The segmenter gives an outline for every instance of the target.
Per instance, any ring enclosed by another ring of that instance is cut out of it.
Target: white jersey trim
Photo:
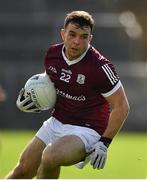
[[[111,95],[117,91],[122,85],[121,81],[119,80],[117,84],[115,85],[113,89],[106,93],[101,93],[102,96],[107,97]]]
[[[77,63],[83,59],[87,52],[90,47],[90,44],[88,44],[88,46],[86,50],[81,56],[76,59],[72,60],[72,61],[68,59],[65,55],[64,51],[65,45],[63,46],[62,51],[62,55],[64,59],[68,65],[76,64]]]
[[[118,79],[115,75],[113,71],[111,69],[108,64],[106,64],[102,66],[103,71],[104,71],[111,83],[113,86],[118,80]]]

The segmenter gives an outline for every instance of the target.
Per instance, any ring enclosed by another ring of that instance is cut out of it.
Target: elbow
[[[130,112],[130,106],[128,102],[125,102],[123,106],[124,117],[125,115],[126,119],[129,114]]]

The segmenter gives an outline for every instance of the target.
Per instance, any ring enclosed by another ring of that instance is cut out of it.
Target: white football
[[[30,78],[27,81],[24,87],[25,91],[24,96],[26,96],[30,95],[31,97],[31,98],[37,107],[41,110],[47,110],[53,108],[55,104],[56,100],[56,90],[54,86],[54,84],[46,73],[41,73],[43,74],[38,74],[34,75]]]

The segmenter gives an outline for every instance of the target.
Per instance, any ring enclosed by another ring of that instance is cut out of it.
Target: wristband
[[[112,139],[105,137],[101,136],[102,137],[98,140],[102,142],[103,142],[104,145],[108,148],[110,144],[112,141]]]

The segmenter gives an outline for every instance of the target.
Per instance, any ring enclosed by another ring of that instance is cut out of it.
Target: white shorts
[[[83,142],[84,143],[86,152],[89,153],[92,148],[93,145],[99,140],[100,136],[95,130],[85,127],[75,125],[65,124],[62,123],[55,118],[51,116],[48,120],[44,122],[42,126],[36,134],[36,136],[40,139],[47,145],[54,142],[55,141],[61,137],[70,135],[74,135],[80,137]],[[81,164],[81,162],[77,164],[76,167],[81,168],[86,164],[82,162]],[[88,157],[85,162],[87,163],[87,159],[89,159]]]

